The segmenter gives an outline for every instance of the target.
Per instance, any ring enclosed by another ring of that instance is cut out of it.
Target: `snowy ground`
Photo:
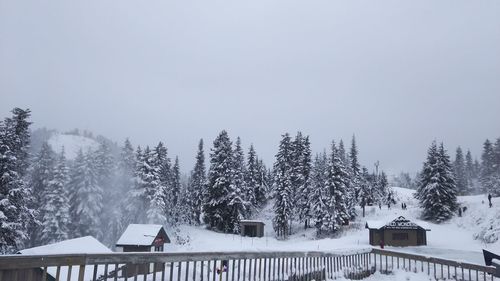
[[[394,271],[389,274],[382,274],[379,272],[377,272],[370,276],[362,280],[371,281],[385,280],[390,281],[395,280],[399,281],[403,280],[410,281],[425,281],[434,280],[434,279],[425,274],[410,272],[409,271],[397,270],[398,271]],[[339,281],[347,281],[347,280],[351,281],[350,279],[344,278],[337,278],[334,280]]]
[[[183,252],[190,251],[267,251],[271,250],[288,251],[312,251],[316,250],[327,251],[332,251],[371,247],[368,240],[368,230],[363,227],[367,220],[377,220],[390,221],[399,216],[403,216],[418,223],[423,222],[418,219],[420,211],[415,200],[412,195],[413,191],[402,188],[394,188],[400,203],[389,210],[385,205],[380,211],[377,205],[366,208],[366,218],[359,217],[350,227],[334,238],[316,239],[314,229],[303,230],[299,225],[295,225],[295,233],[286,241],[276,240],[271,224],[272,213],[269,206],[265,208],[257,218],[262,220],[266,223],[265,238],[249,238],[236,235],[216,233],[199,227],[181,226],[178,234],[182,237],[188,237],[188,242],[183,245],[169,245],[165,251]],[[459,197],[460,203],[468,208],[463,217],[456,217],[444,224],[437,224],[427,223],[431,230],[427,235],[428,246],[415,247],[385,247],[388,249],[475,263],[484,264],[481,249],[488,249],[494,252],[500,252],[500,242],[486,244],[473,238],[482,229],[489,229],[491,223],[497,223],[496,228],[500,223],[500,217],[495,217],[500,209],[498,205],[491,209],[487,205],[487,200],[484,195]],[[400,202],[405,202],[408,210],[401,210]]]

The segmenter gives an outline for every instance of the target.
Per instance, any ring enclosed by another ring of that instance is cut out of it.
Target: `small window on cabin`
[[[392,235],[392,239],[395,240],[408,240],[409,238],[408,233],[393,233]]]
[[[163,245],[159,246],[155,246],[154,251],[157,252],[163,252]]]

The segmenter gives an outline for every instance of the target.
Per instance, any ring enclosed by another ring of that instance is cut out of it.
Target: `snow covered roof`
[[[367,221],[366,224],[366,228],[373,229],[379,229],[386,225],[388,223],[384,221],[374,220],[372,221]]]
[[[71,239],[47,245],[22,250],[18,253],[25,255],[39,255],[62,254],[85,254],[108,253],[112,253],[112,251],[92,236],[86,236],[78,238]],[[74,270],[69,273],[68,266],[61,266],[60,271],[61,280],[77,280],[79,272],[78,270]],[[84,280],[87,281],[94,280],[93,275],[94,265],[87,265],[85,268]],[[55,279],[57,271],[57,267],[48,267],[47,270],[48,275]],[[98,277],[104,274],[104,268],[100,267],[97,270]],[[108,271],[114,270],[114,265],[109,265]]]
[[[148,224],[130,224],[118,240],[116,245],[128,245],[147,246],[151,246],[158,235],[162,229],[164,230],[162,225]],[[167,235],[167,241],[169,242]]]
[[[25,249],[18,252],[21,254],[30,255],[63,254],[71,254],[94,253],[111,253],[112,251],[92,236],[86,236],[78,238],[66,240],[59,242],[42,246],[31,248]]]
[[[240,220],[240,223],[255,223],[266,224],[262,221],[258,220]]]
[[[416,229],[421,228],[426,230],[430,230],[428,223],[420,222],[417,224],[409,220],[402,216],[401,216],[389,222],[377,221],[367,221],[365,227],[371,229],[378,229],[382,228],[395,229]]]

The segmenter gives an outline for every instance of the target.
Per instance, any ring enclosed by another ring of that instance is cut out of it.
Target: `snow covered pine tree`
[[[427,161],[424,164],[420,177],[420,182],[416,193],[416,197],[419,201],[420,206],[423,210],[422,217],[427,220],[442,222],[450,219],[458,208],[456,185],[450,161],[443,144],[438,147],[435,140],[431,145],[428,151]]]

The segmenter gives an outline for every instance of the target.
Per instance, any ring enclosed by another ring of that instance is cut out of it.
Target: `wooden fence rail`
[[[124,280],[173,281],[312,281],[329,280],[341,277],[359,280],[377,271],[389,273],[397,269],[424,273],[434,277],[461,280],[494,280],[495,268],[443,259],[371,248],[362,250],[347,252],[219,252],[177,253],[122,253],[100,254],[48,255],[20,255],[0,256],[0,281],[66,281],[111,280],[120,281]]]

